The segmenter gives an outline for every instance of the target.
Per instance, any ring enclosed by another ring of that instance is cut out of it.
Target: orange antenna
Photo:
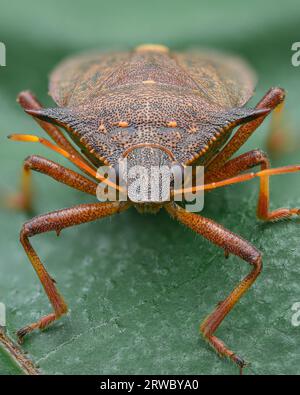
[[[16,141],[40,143],[70,160],[71,162],[80,168],[88,173],[94,178],[121,192],[124,192],[123,188],[112,182],[108,179],[99,175],[98,173],[84,162],[77,157],[69,153],[62,148],[53,144],[48,140],[34,135],[24,134],[13,134],[7,137],[14,141]]]
[[[222,181],[214,182],[193,187],[178,189],[173,191],[173,196],[182,194],[187,193],[194,193],[198,191],[205,190],[210,190],[218,188],[225,186],[247,181],[257,177],[271,176],[276,175],[283,174],[292,173],[300,171],[300,165],[289,165],[291,166],[286,166],[270,169],[266,169],[258,172],[254,172],[248,173],[238,176],[223,180]]]

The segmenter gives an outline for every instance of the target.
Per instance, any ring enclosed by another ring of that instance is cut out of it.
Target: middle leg
[[[32,209],[32,199],[31,176],[31,171],[36,171],[47,175],[59,182],[81,191],[95,196],[97,187],[96,183],[77,173],[65,167],[50,160],[37,155],[31,155],[24,161],[23,170],[21,181],[21,191],[16,195],[10,198],[9,205],[15,208],[20,208],[30,212]]]
[[[220,181],[237,175],[256,166],[260,166],[261,170],[270,169],[270,162],[266,153],[260,150],[252,150],[226,162],[221,168],[210,171],[205,175],[205,183]],[[281,208],[271,211],[270,208],[270,194],[269,177],[268,175],[260,177],[260,186],[257,210],[257,217],[266,221],[278,220],[296,215],[300,215],[300,208]]]

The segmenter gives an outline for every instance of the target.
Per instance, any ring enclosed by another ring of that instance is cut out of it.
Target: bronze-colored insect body
[[[54,162],[36,155],[26,158],[24,165],[22,204],[27,209],[30,205],[29,177],[31,170],[41,172],[71,187],[95,196],[97,185],[90,177],[97,181],[96,168],[103,164],[116,167],[120,159],[125,158],[132,164],[138,164],[148,167],[157,164],[188,166],[199,163],[205,167],[205,184],[198,188],[207,190],[259,177],[260,185],[257,214],[260,219],[268,221],[300,214],[300,210],[283,208],[273,211],[269,211],[269,175],[299,171],[300,165],[271,169],[267,155],[260,150],[253,150],[231,159],[233,155],[245,142],[273,109],[283,102],[286,93],[280,88],[271,88],[254,109],[243,108],[253,93],[255,80],[254,73],[241,59],[210,51],[170,52],[168,48],[160,45],[143,45],[130,52],[101,54],[95,53],[75,57],[62,63],[53,72],[50,81],[50,94],[59,107],[44,109],[29,91],[19,94],[19,104],[35,119],[55,142],[29,135],[10,135],[13,140],[39,142],[63,155],[87,174],[81,175]],[[256,279],[262,268],[262,257],[260,252],[247,241],[213,221],[186,210],[171,197],[170,201],[145,202],[119,201],[84,204],[38,216],[25,223],[21,231],[20,240],[38,276],[53,307],[52,313],[18,331],[20,342],[31,330],[44,328],[67,312],[67,306],[30,242],[30,237],[43,232],[54,231],[58,233],[64,228],[95,220],[124,210],[133,204],[141,211],[156,211],[163,207],[170,215],[224,250],[226,255],[235,254],[251,265],[251,271],[202,323],[200,329],[205,338],[220,355],[230,357],[241,369],[246,362],[214,335],[221,322]],[[63,127],[82,152],[77,151],[58,127]],[[243,173],[254,166],[261,166],[258,173]],[[240,126],[231,138],[232,130]]]

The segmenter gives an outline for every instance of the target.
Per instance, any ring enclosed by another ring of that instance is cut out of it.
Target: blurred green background
[[[225,261],[222,251],[170,219],[163,211],[156,216],[140,216],[134,209],[118,216],[64,231],[58,239],[53,233],[34,237],[33,243],[69,304],[70,314],[43,333],[35,333],[27,339],[23,348],[45,374],[236,374],[238,369],[228,361],[220,359],[198,334],[199,323],[249,270],[247,264],[232,256]],[[69,166],[67,162],[40,146],[10,142],[5,137],[12,132],[44,134],[34,122],[15,103],[17,92],[29,88],[48,106],[54,105],[47,93],[48,72],[65,56],[89,48],[110,49],[127,49],[144,42],[162,43],[174,49],[183,49],[193,46],[208,46],[234,52],[246,58],[257,71],[259,80],[255,96],[249,105],[254,105],[270,86],[278,85],[287,89],[286,117],[295,139],[295,150],[273,161],[274,165],[299,163],[299,127],[300,69],[291,65],[291,44],[299,40],[300,12],[299,1],[208,1],[132,1],[79,1],[53,0],[46,2],[32,0],[22,1],[0,1],[0,40],[7,45],[7,67],[0,68],[1,176],[0,181],[1,195],[17,190],[23,158],[32,153],[44,155]],[[292,327],[292,304],[300,300],[300,268],[299,219],[272,224],[260,224],[255,217],[258,182],[252,182],[212,192],[206,200],[204,214],[245,237],[263,251],[264,271],[255,285],[226,319],[218,331],[218,336],[251,363],[245,374],[300,374],[299,340],[300,327]],[[27,215],[1,210],[0,267],[0,301],[7,305],[8,332],[13,338],[16,329],[51,311],[47,299],[18,241],[18,232]],[[34,174],[36,214],[93,200],[88,196],[58,184],[43,175]],[[300,206],[300,174],[272,178],[272,207]],[[264,147],[269,121],[260,128],[242,150]],[[16,368],[0,350],[0,373],[15,374]]]

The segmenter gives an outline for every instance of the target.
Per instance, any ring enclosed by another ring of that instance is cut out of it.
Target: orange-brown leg
[[[66,151],[76,159],[78,159],[91,169],[95,170],[94,166],[82,155],[76,150],[65,136],[58,126],[52,124],[48,122],[41,120],[34,116],[32,117],[43,129],[56,143],[60,147]],[[18,96],[17,101],[25,111],[30,114],[31,110],[35,111],[43,108],[42,104],[39,102],[32,92],[28,91],[22,91]],[[79,168],[85,172],[86,174],[91,175],[86,170],[79,166]],[[27,184],[30,185],[30,179],[31,178],[27,177]]]
[[[229,161],[222,167],[209,172],[205,176],[205,183],[214,182],[232,177],[241,173],[260,164],[261,170],[270,169],[270,162],[266,153],[260,150],[253,150],[239,156]],[[300,215],[300,208],[294,208],[290,209],[286,208],[281,208],[276,210],[270,211],[270,197],[269,176],[268,175],[260,177],[260,188],[257,209],[257,215],[260,219],[268,221],[277,220],[295,215]]]
[[[230,140],[225,146],[214,158],[209,164],[207,170],[215,170],[216,168],[220,168],[230,159],[249,138],[252,134],[261,124],[264,120],[268,114],[266,114],[241,126]],[[270,110],[274,109],[285,100],[285,91],[282,89],[277,87],[275,88],[271,88],[257,105],[255,108],[258,109],[269,108]]]
[[[39,119],[33,116],[34,119],[43,129],[59,146],[63,148],[68,152],[76,157],[82,159],[80,160],[86,161],[71,144],[58,127],[47,122]],[[42,104],[39,102],[32,92],[28,91],[22,91],[18,96],[17,100],[18,102],[24,110],[39,110],[43,108]]]
[[[208,240],[222,248],[227,252],[238,256],[247,262],[252,266],[252,270],[237,286],[223,302],[219,303],[215,311],[208,316],[201,325],[200,329],[205,338],[210,344],[220,355],[228,357],[236,363],[241,370],[246,364],[242,358],[232,351],[218,338],[214,334],[217,329],[225,317],[231,310],[238,301],[254,282],[262,269],[262,260],[261,253],[253,246],[250,243],[211,220],[185,210],[174,203],[171,203],[165,206],[167,211],[175,218],[188,227]]]
[[[55,285],[55,281],[50,277],[37,254],[30,243],[29,238],[35,235],[51,231],[55,231],[58,235],[62,229],[73,226],[92,221],[117,213],[127,208],[128,204],[117,202],[111,202],[107,203],[95,203],[78,205],[73,207],[37,216],[24,224],[20,233],[20,240],[28,257],[36,272],[52,305],[54,312],[41,318],[40,320],[24,327],[17,332],[20,341],[21,343],[25,335],[36,329],[43,329],[67,312],[67,306],[63,298],[59,293]]]
[[[83,176],[50,160],[37,155],[31,155],[24,162],[21,183],[21,192],[15,197],[16,201],[11,201],[11,205],[24,209],[30,212],[32,208],[31,170],[45,174],[58,181],[73,188],[95,196],[96,192],[97,184]]]
[[[7,206],[16,209],[20,209],[29,212],[32,210],[32,188],[31,173],[28,168],[24,167],[21,178],[21,191],[12,195],[7,197]],[[90,164],[71,144],[58,127],[34,117],[35,120],[57,144],[58,146],[62,148],[75,158],[79,159],[81,161],[94,171]],[[23,91],[18,96],[17,100],[24,110],[38,110],[43,108],[41,104],[30,91]],[[81,168],[86,174],[91,175],[82,168]]]
[[[279,105],[276,108],[273,112],[269,130],[268,133],[266,143],[267,150],[271,155],[275,157],[281,154],[291,152],[295,146],[293,136],[291,132],[290,128],[284,116],[284,102]]]
[[[213,170],[209,170],[205,175],[205,184],[218,181],[227,179],[235,176],[239,174],[256,166],[260,165],[262,170],[270,167],[269,159],[266,153],[259,149],[255,149],[247,152],[236,157],[232,159],[227,162],[221,167]]]

